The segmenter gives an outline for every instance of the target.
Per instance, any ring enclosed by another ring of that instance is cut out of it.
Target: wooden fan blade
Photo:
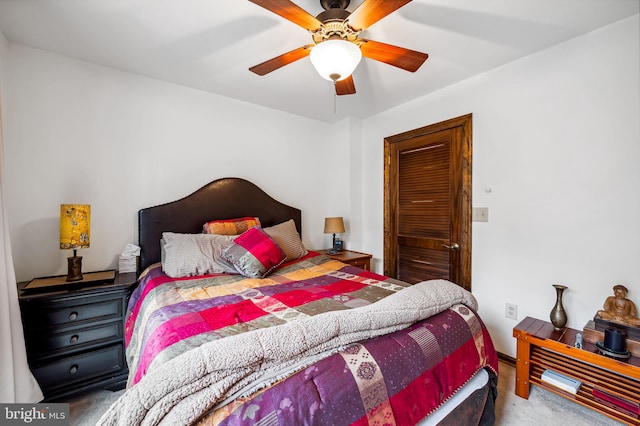
[[[294,62],[309,55],[313,46],[314,45],[306,45],[273,58],[250,68],[249,70],[261,76],[263,76],[279,68]]]
[[[364,42],[360,45],[363,56],[372,59],[392,65],[410,72],[414,72],[428,59],[428,54],[400,47],[365,39],[358,39]]]
[[[391,13],[412,1],[413,0],[366,0],[356,8],[350,15],[347,20],[350,27],[357,31],[364,30]]]
[[[310,31],[316,31],[322,26],[322,22],[289,0],[248,0],[251,2],[260,6]]]
[[[356,93],[355,85],[352,76],[346,78],[335,83],[335,89],[337,95],[347,95]]]

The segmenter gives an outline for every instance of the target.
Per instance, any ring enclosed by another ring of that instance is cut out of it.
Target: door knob
[[[457,243],[454,243],[451,245],[442,244],[442,247],[454,251],[459,250],[460,247],[459,246]]]

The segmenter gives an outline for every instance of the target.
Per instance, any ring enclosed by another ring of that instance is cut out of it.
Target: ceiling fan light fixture
[[[355,44],[346,40],[338,39],[331,39],[322,42],[313,47],[310,54],[310,59],[314,67],[321,77],[333,82],[343,80],[351,75],[359,63],[362,57],[361,49]]]

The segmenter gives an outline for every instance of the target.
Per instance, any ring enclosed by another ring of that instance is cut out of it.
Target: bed
[[[130,298],[125,329],[129,375],[128,389],[102,417],[100,424],[297,425],[308,424],[331,425],[493,424],[499,362],[488,332],[476,312],[477,304],[471,293],[448,281],[434,280],[412,285],[349,265],[307,249],[302,243],[302,211],[278,202],[252,183],[240,178],[225,178],[214,181],[181,200],[139,210],[140,282]]]

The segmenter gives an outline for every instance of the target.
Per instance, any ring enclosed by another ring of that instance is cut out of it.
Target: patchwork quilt
[[[488,368],[497,374],[497,357],[487,330],[475,312],[475,298],[455,284],[426,282],[413,286],[312,253],[282,266],[267,278],[257,279],[225,274],[174,279],[164,275],[160,264],[154,265],[144,273],[130,301],[125,333],[130,374],[128,391],[103,418],[103,424],[126,424],[121,421],[157,424],[177,419],[187,423],[248,425],[333,424],[413,424],[430,413],[447,400],[481,368]],[[275,368],[280,361],[285,368]]]
[[[249,397],[239,398],[198,421],[199,426],[220,425],[248,426],[257,424],[272,425],[414,425],[437,409],[468,381],[480,368],[487,367],[497,379],[497,357],[486,330],[475,313],[466,306],[460,304],[404,330],[354,344]]]
[[[206,342],[256,329],[279,325],[324,312],[364,306],[381,299],[409,285],[403,282],[360,269],[312,252],[303,258],[284,265],[265,279],[247,278],[238,274],[220,274],[180,278],[170,278],[162,272],[161,264],[155,264],[143,273],[140,283],[130,298],[128,315],[125,327],[125,337],[130,375],[129,384],[134,385],[150,369]]]

